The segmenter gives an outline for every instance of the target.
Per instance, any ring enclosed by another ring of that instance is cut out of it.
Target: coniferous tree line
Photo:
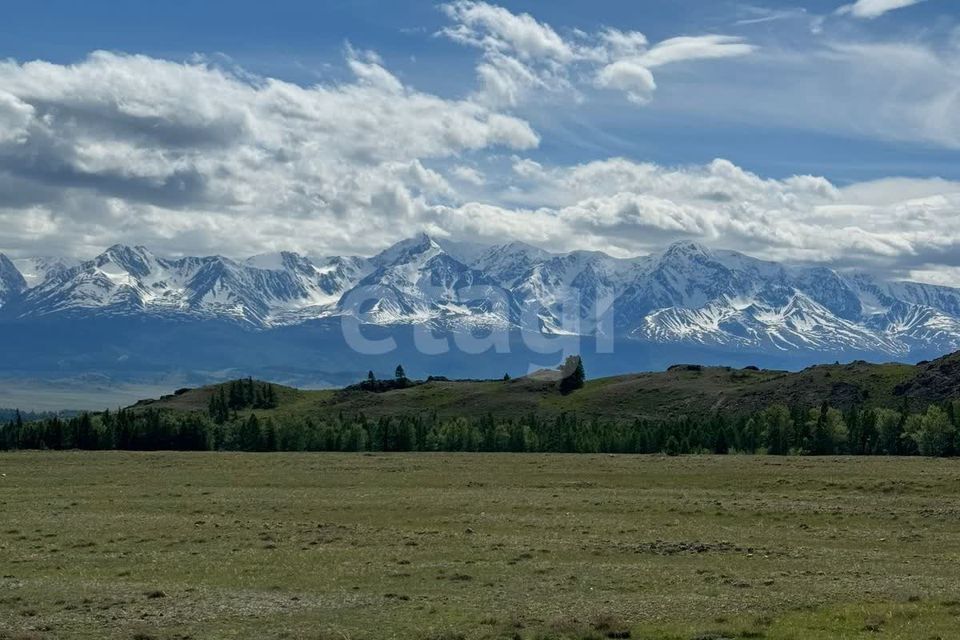
[[[398,365],[395,370],[393,379],[378,379],[372,370],[368,372],[367,379],[352,387],[370,392],[379,393],[401,389],[404,389],[424,383],[422,381],[418,382],[408,378],[402,365]],[[436,378],[429,378],[428,380],[433,380]]]
[[[248,378],[234,381],[225,386],[219,387],[218,391],[211,395],[208,406],[208,414],[215,423],[222,424],[226,422],[239,411],[250,408],[255,409],[271,409],[276,407],[278,403],[276,391],[273,385]]]
[[[28,422],[16,417],[0,427],[0,449],[226,450],[231,451],[455,451],[613,453],[824,455],[838,454],[951,456],[960,454],[960,401],[953,401],[914,413],[883,408],[855,408],[843,411],[824,404],[818,407],[788,407],[778,404],[748,415],[730,416],[719,413],[704,417],[682,417],[666,420],[622,420],[588,417],[567,413],[555,417],[533,414],[505,419],[491,415],[450,418],[434,414],[367,417],[362,414],[278,419],[257,412],[257,405],[277,400],[269,386],[242,380],[213,395],[208,414],[165,411],[147,408],[81,415],[67,419],[56,417]]]

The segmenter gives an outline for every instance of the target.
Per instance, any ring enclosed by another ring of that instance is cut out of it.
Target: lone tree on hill
[[[563,395],[567,395],[583,387],[585,382],[585,373],[581,357],[579,356],[568,356],[564,364],[561,368],[562,377],[560,383],[560,390]]]
[[[403,368],[402,365],[398,365],[395,371],[395,379],[398,381],[406,381],[407,377]]]
[[[369,370],[367,378],[368,382],[372,382],[371,383],[376,381],[376,378],[373,371]]]

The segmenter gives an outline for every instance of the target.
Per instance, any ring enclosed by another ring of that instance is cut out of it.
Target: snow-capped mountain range
[[[451,242],[422,235],[396,244],[374,257],[309,257],[287,252],[236,260],[218,256],[165,259],[142,247],[114,246],[87,262],[42,258],[11,260],[0,253],[0,321],[23,323],[38,319],[116,316],[144,316],[183,320],[218,319],[264,330],[350,316],[370,325],[424,325],[447,330],[519,330],[555,335],[602,335],[618,340],[772,352],[882,353],[898,359],[960,348],[960,289],[899,281],[882,281],[861,273],[842,273],[823,267],[789,266],[689,243],[677,243],[654,255],[622,260],[597,252],[552,253],[518,242],[489,247]]]

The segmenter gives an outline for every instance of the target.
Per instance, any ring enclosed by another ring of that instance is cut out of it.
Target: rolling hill
[[[369,417],[434,413],[444,417],[488,415],[504,417],[518,417],[533,413],[549,415],[572,412],[587,416],[628,419],[639,418],[659,419],[716,414],[739,415],[777,404],[814,407],[825,401],[839,409],[861,406],[920,409],[932,403],[960,397],[960,352],[933,361],[912,365],[892,363],[873,364],[862,361],[810,367],[799,372],[691,365],[676,365],[664,372],[640,373],[588,380],[585,387],[569,395],[560,395],[557,381],[534,376],[510,380],[470,381],[430,380],[408,388],[376,393],[353,386],[337,390],[304,390],[277,386],[278,407],[256,412],[282,420],[362,413]],[[137,407],[176,411],[206,411],[212,395],[225,385],[212,385],[138,403]]]

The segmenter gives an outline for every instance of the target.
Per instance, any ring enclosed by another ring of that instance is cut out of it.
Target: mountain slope
[[[261,327],[268,326],[276,319],[297,322],[297,312],[312,309],[326,309],[336,305],[344,291],[356,282],[368,269],[363,259],[331,258],[317,262],[290,252],[282,252],[267,266],[263,257],[242,263],[220,256],[171,259],[160,258],[145,248],[115,245],[95,258],[72,267],[51,269],[40,283],[24,291],[10,312],[20,318],[32,318],[63,314],[95,316],[99,314],[130,315],[142,314],[226,319]]]
[[[34,287],[52,279],[58,278],[73,267],[77,266],[79,262],[71,259],[52,257],[35,257],[14,260],[12,261],[25,280],[28,288]]]
[[[27,282],[12,261],[9,260],[4,254],[0,253],[0,308],[9,300],[17,296],[27,288]]]
[[[502,290],[495,280],[457,260],[429,236],[422,235],[392,247],[371,259],[374,270],[346,292],[338,305],[338,311],[355,315],[367,323],[378,325],[413,324],[436,324],[446,327],[483,327],[506,328],[510,326],[511,303],[508,296],[499,295]]]
[[[690,243],[676,243],[653,255],[624,259],[593,252],[551,253],[517,242],[492,247],[439,240],[423,234],[390,247],[374,257],[308,257],[285,251],[236,260],[220,256],[165,258],[142,247],[113,246],[93,259],[77,263],[49,258],[0,260],[0,324],[151,317],[176,322],[219,321],[264,332],[322,322],[337,324],[348,317],[367,327],[425,329],[469,335],[495,331],[517,336],[534,336],[549,348],[551,338],[579,338],[581,343],[597,339],[596,351],[622,350],[627,343],[663,350],[696,349],[712,362],[737,354],[780,358],[785,366],[794,359],[883,358],[909,361],[933,357],[960,347],[960,289],[906,282],[885,282],[865,274],[838,272],[827,268],[784,265]]]
[[[552,415],[567,412],[624,419],[642,418],[651,419],[710,416],[717,412],[732,416],[760,410],[774,404],[814,408],[824,401],[839,409],[866,406],[919,410],[930,404],[960,398],[960,353],[919,365],[875,364],[859,361],[842,365],[819,365],[796,372],[679,365],[662,372],[632,374],[589,380],[584,388],[566,396],[560,394],[556,382],[535,377],[501,381],[432,381],[406,389],[377,393],[353,389],[310,391],[284,388],[279,392],[280,406],[262,413],[282,420],[316,419],[361,412],[369,417],[435,413],[445,417],[489,415],[496,417],[520,417],[533,413]],[[211,395],[219,391],[219,385],[190,390],[180,395],[142,403],[150,408],[186,411],[205,411]]]

